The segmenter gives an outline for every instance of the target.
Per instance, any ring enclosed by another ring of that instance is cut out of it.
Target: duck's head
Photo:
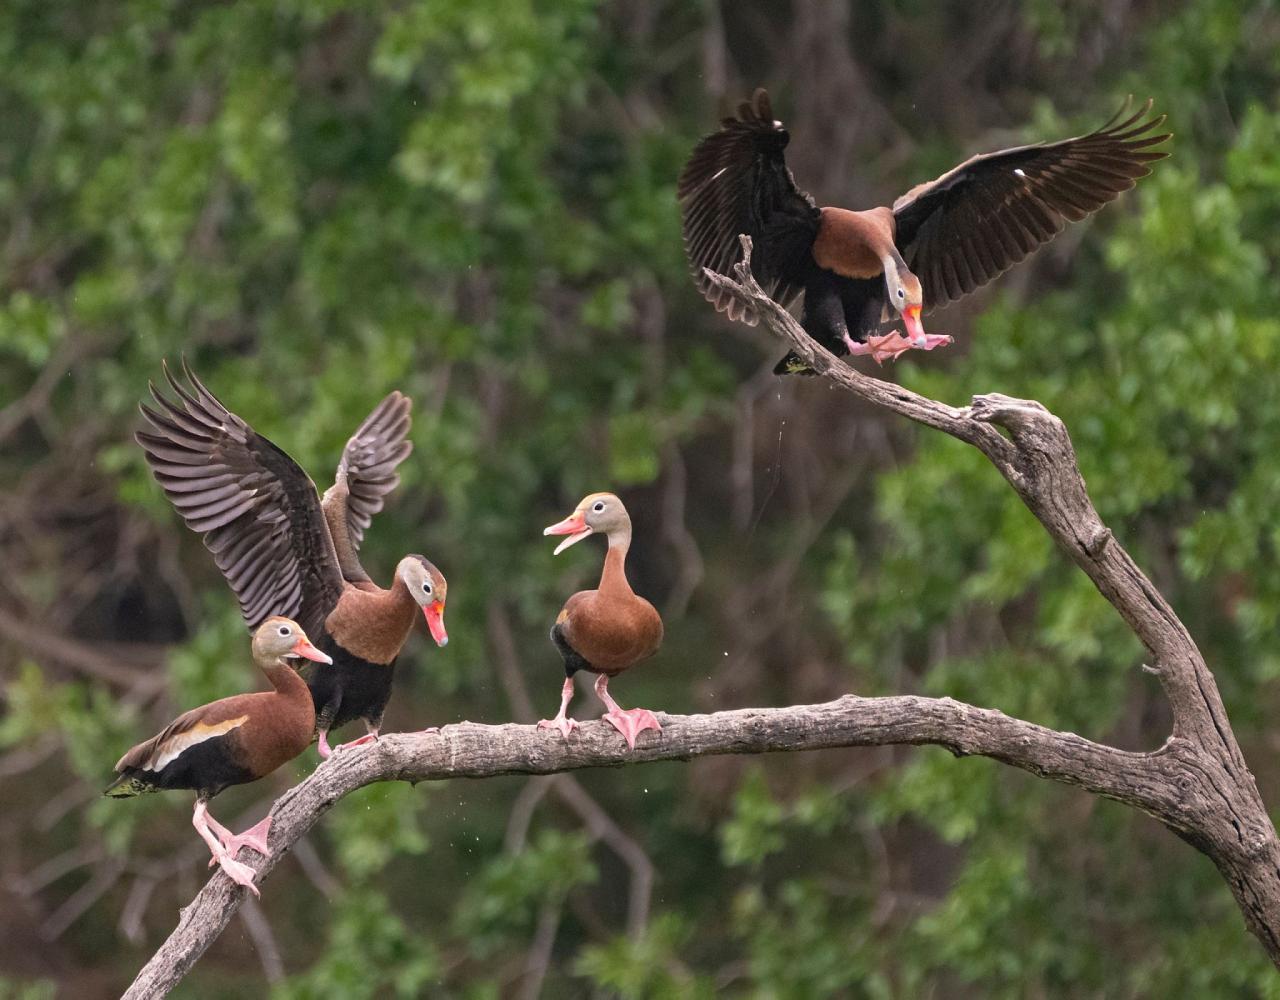
[[[431,562],[421,555],[410,555],[403,558],[397,568],[396,575],[404,584],[422,611],[433,639],[440,648],[448,644],[448,637],[443,620],[447,590],[447,583],[444,576]]]
[[[914,346],[923,347],[925,342],[925,333],[921,319],[923,302],[922,287],[918,278],[904,265],[898,266],[895,260],[892,266],[886,266],[885,273],[886,289],[890,303],[902,316],[906,330],[907,337]]]
[[[300,625],[290,619],[280,616],[272,616],[264,621],[255,632],[252,644],[254,659],[263,664],[283,662],[296,667],[300,658],[331,665],[333,659],[313,645]]]
[[[544,535],[568,535],[554,550],[554,554],[558,554],[567,548],[594,533],[601,533],[611,537],[629,533],[631,528],[630,518],[621,500],[612,493],[602,492],[588,495],[578,505],[572,514],[563,520],[544,529]]]

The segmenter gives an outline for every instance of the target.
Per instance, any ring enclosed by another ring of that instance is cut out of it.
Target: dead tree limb
[[[705,756],[905,744],[942,746],[958,756],[980,755],[1125,803],[1152,816],[1212,859],[1230,886],[1249,928],[1280,966],[1280,843],[1229,723],[1212,674],[1182,622],[1097,515],[1091,503],[1065,425],[1039,403],[994,394],[975,397],[969,406],[957,409],[855,371],[808,337],[794,319],[766,295],[750,273],[750,241],[743,237],[744,261],[734,267],[736,280],[709,273],[712,281],[742,299],[820,375],[871,403],[958,438],[983,452],[1058,544],[1088,576],[1143,643],[1172,708],[1174,730],[1163,746],[1149,753],[1128,752],[947,698],[847,696],[829,704],[664,717],[662,733],[644,733],[634,753],[606,723],[585,723],[570,741],[530,726],[450,725],[438,733],[390,735],[373,745],[337,754],[274,804],[269,859],[245,851],[261,880],[336,801],[360,787],[383,780],[417,781],[549,773]],[[219,871],[183,911],[178,926],[139,974],[126,998],[162,997],[185,975],[242,904],[245,893]]]
[[[1280,966],[1280,841],[1236,740],[1212,674],[1184,624],[1099,517],[1089,497],[1065,424],[1038,402],[994,394],[975,396],[968,407],[954,408],[856,371],[812,340],[789,313],[768,297],[751,273],[751,239],[742,236],[743,261],[733,267],[736,280],[706,271],[713,283],[748,303],[771,330],[789,344],[818,374],[863,399],[972,445],[986,455],[1053,539],[1089,577],[1147,649],[1171,707],[1174,725],[1164,751],[1184,762],[1174,781],[1174,809],[1152,814],[1179,835],[1209,856],[1230,886],[1251,931],[1258,937],[1273,962]]]

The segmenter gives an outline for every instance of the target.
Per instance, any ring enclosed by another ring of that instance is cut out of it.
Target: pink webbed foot
[[[253,882],[256,873],[254,869],[244,863],[237,861],[229,854],[223,854],[214,858],[223,870],[234,882],[247,888],[256,897],[260,898],[260,892]]]
[[[246,864],[236,861],[233,855],[222,843],[222,835],[229,835],[225,829],[208,815],[207,801],[198,799],[193,814],[193,825],[210,850],[212,857],[233,881],[248,888],[256,897],[260,895],[259,890],[252,884],[256,872]],[[261,823],[246,834],[256,834],[263,825]]]
[[[212,821],[211,825],[230,857],[234,859],[241,847],[249,847],[257,851],[265,857],[270,856],[271,852],[267,844],[267,840],[271,824],[271,817],[268,816],[251,828],[238,835],[231,834],[229,830]],[[216,856],[210,859],[209,868],[219,861]]]
[[[569,718],[563,712],[552,719],[541,719],[537,724],[537,729],[558,729],[566,741],[572,732],[578,728],[579,724],[576,720]]]
[[[333,752],[337,752],[367,744],[378,740],[379,734],[374,732],[339,745],[333,749]]]
[[[879,364],[896,357],[910,348],[910,342],[894,331],[884,335],[868,337],[866,342],[855,341],[846,333],[841,336],[851,356],[870,356]]]
[[[318,734],[317,751],[322,760],[327,760],[332,754],[332,750],[328,744],[326,731],[321,730]]]
[[[954,343],[954,338],[949,335],[925,334],[909,344],[908,349],[915,349],[925,351],[930,351],[938,347],[948,345]]]
[[[635,749],[636,739],[641,732],[647,729],[661,731],[661,726],[652,711],[640,708],[621,710],[615,706],[612,710],[603,715],[602,719],[615,727],[625,738],[630,749]]]
[[[231,857],[234,858],[241,846],[247,846],[255,850],[265,857],[270,856],[271,852],[267,844],[267,840],[272,821],[271,817],[267,816],[256,825],[238,835],[234,835],[223,839],[223,843]]]
[[[909,339],[896,331],[881,336],[871,337],[864,343],[860,343],[845,334],[843,339],[851,355],[870,355],[879,365],[888,360],[894,360],[906,352],[914,349],[930,351],[938,347],[953,343],[954,338],[948,335],[924,334],[914,340]]]

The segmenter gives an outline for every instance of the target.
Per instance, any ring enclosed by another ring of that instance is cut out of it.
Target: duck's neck
[[[602,593],[630,597],[633,593],[625,574],[625,560],[631,541],[631,532],[629,528],[609,533],[608,546],[599,588]]]
[[[325,627],[330,637],[347,652],[374,664],[391,664],[399,654],[413,626],[418,606],[408,587],[397,573],[389,589],[369,585],[347,587],[339,603],[326,619]]]
[[[890,241],[881,256],[881,263],[886,273],[891,271],[896,274],[900,282],[911,273],[904,259],[894,244]]]
[[[408,586],[397,572],[390,588],[385,592],[387,605],[395,615],[404,619],[406,629],[411,626],[418,608],[418,604],[411,593]]]
[[[259,662],[260,667],[277,694],[290,699],[297,699],[310,698],[310,693],[306,683],[297,672],[282,659],[276,659],[265,663]]]

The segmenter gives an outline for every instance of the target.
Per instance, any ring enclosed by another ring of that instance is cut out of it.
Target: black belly
[[[550,633],[550,637],[563,659],[566,676],[571,677],[579,670],[586,670],[592,672],[598,672],[595,667],[571,646],[564,634],[562,625],[558,622],[553,625]]]
[[[233,758],[230,747],[225,737],[214,737],[188,748],[158,772],[128,767],[120,776],[134,786],[133,791],[152,790],[188,789],[196,791],[201,798],[211,798],[227,787],[254,781],[259,777]]]
[[[808,334],[837,356],[849,354],[843,336],[847,332],[853,341],[862,342],[879,330],[885,305],[885,284],[883,276],[867,279],[849,279],[815,265],[806,279],[801,324]],[[774,368],[775,374],[812,374],[812,370],[792,351]]]
[[[317,728],[336,729],[356,719],[362,719],[374,726],[379,725],[391,694],[395,664],[376,664],[354,655],[341,646],[329,634],[323,633],[315,644],[334,659],[332,664],[313,664],[309,669],[307,679],[317,715]]]

